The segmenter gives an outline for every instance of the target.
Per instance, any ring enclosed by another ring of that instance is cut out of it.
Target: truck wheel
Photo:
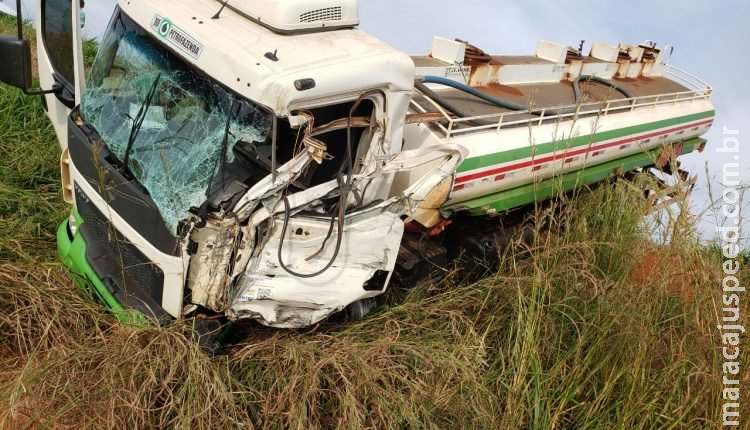
[[[376,308],[377,302],[375,298],[366,298],[353,303],[346,307],[343,312],[346,322],[355,322],[363,320],[370,312]]]
[[[202,351],[211,357],[218,355],[221,349],[222,341],[229,325],[218,319],[195,318],[189,321],[192,323],[192,337],[193,341],[197,342]]]

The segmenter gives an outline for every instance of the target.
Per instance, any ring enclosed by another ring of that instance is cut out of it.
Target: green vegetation
[[[421,286],[357,324],[327,324],[306,331],[286,331],[247,326],[241,343],[222,356],[209,359],[190,338],[190,329],[180,322],[166,328],[127,328],[78,290],[55,258],[54,231],[66,214],[58,184],[58,145],[37,98],[23,97],[19,92],[0,85],[0,389],[0,428],[237,428],[240,423],[259,428],[547,428],[604,429],[719,428],[723,358],[716,323],[721,313],[721,256],[713,249],[699,246],[686,217],[668,221],[675,240],[672,245],[653,245],[641,222],[646,209],[640,190],[625,180],[587,192],[537,216],[540,233],[533,245],[521,253],[507,254],[497,272],[475,283],[451,278],[436,285]],[[750,399],[743,393],[744,417],[750,416]],[[750,365],[750,355],[744,353],[742,369]],[[750,271],[745,265],[739,277],[749,279]],[[750,307],[743,301],[742,314],[750,315]]]
[[[0,262],[12,261],[22,258],[40,260],[46,262],[55,261],[54,232],[57,224],[65,217],[65,209],[59,190],[59,178],[58,145],[53,130],[42,109],[40,97],[28,97],[19,92],[0,84],[0,194],[3,198],[0,202]],[[0,34],[15,34],[15,19],[5,15],[0,15]],[[33,30],[27,26],[25,36],[35,40]]]

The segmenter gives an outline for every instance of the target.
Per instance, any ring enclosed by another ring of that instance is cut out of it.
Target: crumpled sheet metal
[[[362,221],[346,226],[339,254],[333,266],[320,276],[309,279],[295,277],[283,270],[278,261],[278,249],[283,220],[276,217],[270,237],[257,256],[251,261],[241,282],[241,291],[231,306],[230,318],[253,318],[266,325],[282,328],[300,328],[312,325],[358,300],[379,295],[382,291],[366,291],[363,286],[379,270],[392,272],[395,266],[404,226],[399,216],[385,211]],[[305,262],[305,257],[314,254],[320,247],[329,227],[329,219],[298,218],[291,219],[283,247],[282,258],[287,266],[300,273],[313,273],[323,268],[330,260],[334,252],[336,237],[334,232],[320,256]]]

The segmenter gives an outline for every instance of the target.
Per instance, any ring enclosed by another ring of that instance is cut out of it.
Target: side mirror
[[[29,41],[25,39],[20,39],[14,36],[0,36],[0,68],[0,82],[19,88],[26,92],[31,88],[32,82],[31,49]]]

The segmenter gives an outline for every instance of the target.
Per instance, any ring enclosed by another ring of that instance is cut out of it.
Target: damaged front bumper
[[[151,322],[164,323],[172,319],[156,302],[137,286],[137,282],[130,277],[122,267],[122,260],[106,250],[102,243],[106,238],[98,236],[94,230],[94,222],[86,222],[75,208],[71,208],[71,213],[76,225],[75,234],[70,227],[70,220],[66,219],[57,229],[57,248],[61,260],[73,276],[76,283],[83,291],[97,298],[109,308],[121,322],[133,325],[143,325]]]

